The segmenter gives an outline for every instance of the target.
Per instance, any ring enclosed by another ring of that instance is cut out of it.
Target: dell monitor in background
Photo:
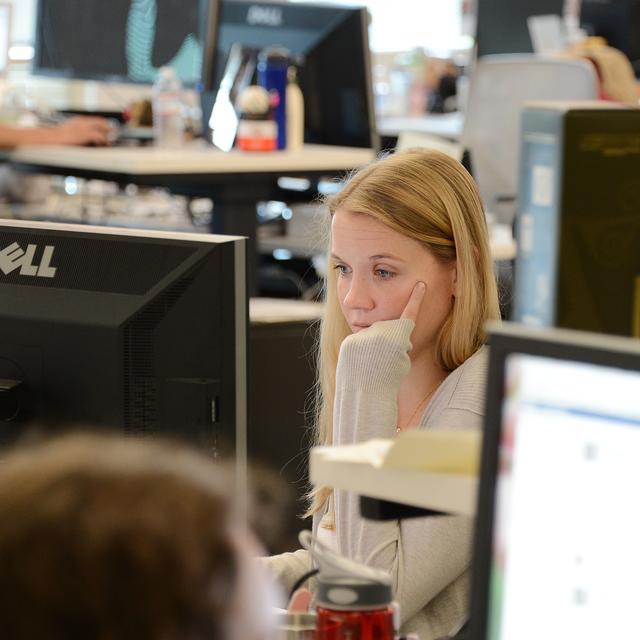
[[[531,16],[552,14],[562,16],[564,9],[564,0],[477,0],[476,27],[476,36],[477,56],[496,54],[533,53],[533,47],[529,33],[527,22],[527,18]]]
[[[304,98],[305,124],[304,142],[308,143],[373,148],[378,148],[374,108],[368,36],[368,11],[363,8],[350,8],[331,5],[300,4],[281,2],[253,2],[241,0],[221,0],[216,34],[212,39],[217,46],[209,77],[203,78],[205,88],[212,91],[214,97],[222,79],[229,52],[235,43],[255,52],[267,47],[276,46],[288,49],[294,60],[300,61],[298,78]],[[203,104],[203,115],[207,120],[213,105],[212,99],[210,104]]]
[[[216,453],[232,453],[246,441],[246,361],[247,311],[244,237],[187,234],[2,220],[0,230],[0,444],[7,444],[21,437],[32,426],[46,433],[73,428],[103,427],[133,434],[161,434],[177,437]]]
[[[489,368],[472,584],[471,637],[475,640],[548,640],[624,638],[637,626],[637,577],[640,573],[638,489],[640,485],[640,343],[632,339],[563,330],[533,329],[507,324],[490,329]]]
[[[204,58],[211,57],[207,49],[209,21],[215,19],[216,1],[210,0],[38,0],[33,73],[69,78],[147,84],[153,83],[160,67],[167,65],[174,68],[185,86],[197,86],[201,80]]]

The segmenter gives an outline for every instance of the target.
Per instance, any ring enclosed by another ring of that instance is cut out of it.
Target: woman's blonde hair
[[[483,207],[475,182],[460,163],[440,152],[421,149],[412,149],[384,157],[355,174],[338,194],[326,200],[332,217],[339,207],[357,213],[369,215],[393,230],[418,241],[442,264],[455,264],[457,269],[456,297],[450,313],[443,325],[438,338],[436,352],[439,365],[445,370],[452,371],[478,350],[485,340],[485,321],[499,319],[498,297]],[[336,291],[336,271],[328,267],[325,283],[325,310],[321,324],[317,359],[318,370],[316,392],[315,444],[332,445],[332,423],[337,363],[341,343],[351,331],[342,313]],[[317,488],[308,493],[309,505],[307,516],[321,509],[330,495],[330,489]]]

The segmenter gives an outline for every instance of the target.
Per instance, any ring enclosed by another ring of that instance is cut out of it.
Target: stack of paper
[[[477,482],[481,442],[481,434],[476,431],[426,430],[402,432],[394,439],[376,439],[352,445],[342,446],[317,447],[312,450],[310,462],[311,480],[315,485],[350,490],[361,495],[452,513],[474,515],[476,506]]]

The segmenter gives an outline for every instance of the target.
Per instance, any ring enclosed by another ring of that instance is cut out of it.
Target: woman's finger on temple
[[[426,287],[425,283],[420,281],[415,284],[409,299],[401,315],[401,319],[409,319],[415,321],[418,315],[419,310],[426,291]]]

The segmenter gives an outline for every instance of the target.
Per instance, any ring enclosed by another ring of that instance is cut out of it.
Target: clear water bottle
[[[166,66],[160,68],[152,92],[152,108],[155,145],[163,147],[178,147],[183,146],[185,129],[184,104],[182,98],[182,84],[174,69]]]

